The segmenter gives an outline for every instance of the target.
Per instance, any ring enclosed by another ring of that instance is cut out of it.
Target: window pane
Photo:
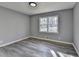
[[[52,16],[54,17],[49,17],[48,20],[48,32],[53,32],[57,33],[58,31],[58,16]]]
[[[47,32],[47,18],[40,18],[40,32]]]
[[[47,24],[47,18],[40,18],[40,24]]]

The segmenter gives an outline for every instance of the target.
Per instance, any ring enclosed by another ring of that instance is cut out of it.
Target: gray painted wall
[[[60,11],[47,13],[37,15],[33,15],[30,17],[27,15],[22,14],[8,9],[6,8],[4,8],[0,6],[0,44],[3,44],[11,42],[28,36],[30,35],[28,34],[40,37],[48,37],[50,39],[54,40],[58,40],[68,42],[72,42],[72,10],[73,9]],[[42,16],[47,16],[56,15],[54,14],[59,15],[59,33],[58,34],[50,33],[40,33],[38,27],[39,29],[39,23],[38,25],[39,21],[38,23],[39,19],[39,17]]]
[[[37,15],[32,15],[31,18],[31,35],[34,36],[45,38],[48,37],[50,39],[54,40],[58,40],[68,42],[72,42],[72,9],[68,10],[64,10],[55,12],[46,13]],[[40,33],[39,30],[39,17],[45,16],[49,16],[54,15],[56,14],[59,15],[59,33],[58,34],[52,33]]]
[[[20,39],[28,36],[29,34],[29,16],[19,13],[16,12],[8,9],[6,8],[4,8],[0,6],[0,45],[3,44],[7,43]]]
[[[79,53],[79,3],[78,1],[74,9],[74,14],[73,12],[74,16],[74,21],[73,19],[74,25],[73,24],[74,27],[74,43],[78,50],[78,55]]]

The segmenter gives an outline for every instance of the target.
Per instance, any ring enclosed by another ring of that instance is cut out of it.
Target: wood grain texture
[[[30,39],[26,39],[22,41],[16,43],[3,47],[0,48],[0,57],[60,57],[60,54],[61,52],[63,56],[66,57],[68,56],[69,58],[69,54],[71,56],[75,56],[73,57],[78,56],[75,51],[73,47],[68,48],[70,47],[65,47],[60,45],[54,44],[53,43],[41,40],[34,39],[32,38],[28,38]],[[58,53],[59,51],[60,53]],[[55,54],[56,54],[56,55],[55,56]]]

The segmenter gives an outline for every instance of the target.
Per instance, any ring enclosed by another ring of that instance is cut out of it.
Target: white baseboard
[[[42,40],[46,40],[56,42],[67,44],[71,44],[72,46],[73,43],[66,42],[62,41],[54,40],[46,38],[44,38],[33,36],[29,36],[24,38],[18,39],[16,40],[11,42],[0,45],[0,47],[6,46],[12,44],[23,40],[31,37],[33,38],[37,38]]]
[[[37,38],[38,39],[51,41],[56,42],[67,44],[73,45],[73,43],[61,41],[49,39],[47,38],[43,38],[34,36],[30,36],[28,37],[22,38],[11,42],[0,45],[0,47],[6,46],[12,44],[23,40],[31,37],[33,38]]]
[[[79,57],[79,51],[74,43],[72,44],[75,50]]]
[[[74,43],[66,42],[55,40],[44,38],[43,38],[32,36],[29,37],[40,39],[43,40],[47,40],[51,41],[56,42],[67,44],[69,44],[73,46],[75,50],[79,57],[79,51]]]
[[[73,46],[76,51],[76,52],[78,55],[79,57],[79,52],[75,45],[75,44],[67,42],[66,42],[55,40],[44,38],[37,37],[33,36],[29,36],[29,37],[22,38],[11,42],[0,45],[0,47],[2,47],[15,43],[23,40],[26,39],[30,38],[30,37],[39,39],[44,40],[46,40],[56,42],[67,44],[73,45]]]
[[[7,43],[0,45],[0,47],[2,47],[15,43],[23,40],[28,38],[30,37],[26,37],[24,38],[18,39],[14,41]]]
[[[73,45],[73,46],[76,51],[76,52],[78,55],[79,57],[79,52],[75,44],[74,43],[66,42],[55,40],[50,39],[46,38],[43,38],[34,36],[30,36],[28,37],[22,38],[11,42],[0,45],[0,47],[3,47],[17,42],[21,41],[25,39],[32,38],[30,37],[35,38],[37,38],[38,39],[51,41],[56,42],[67,44]]]
[[[39,39],[44,40],[46,40],[56,42],[67,44],[68,44],[72,45],[73,43],[61,41],[49,39],[47,38],[43,38],[34,36],[30,36],[30,37]]]

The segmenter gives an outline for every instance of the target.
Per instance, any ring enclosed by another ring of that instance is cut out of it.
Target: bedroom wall
[[[12,42],[13,41],[15,41],[23,38],[28,37],[30,32],[29,31],[29,16],[27,15],[22,14],[11,10],[0,6],[0,45]]]
[[[53,12],[45,13],[36,15],[32,15],[31,18],[31,35],[34,36],[45,38],[47,37],[52,40],[56,40],[68,42],[72,42],[72,38],[73,40],[72,36],[73,32],[72,34],[72,22],[73,24],[72,17],[72,9],[68,9],[70,10],[64,10]],[[56,15],[54,14],[59,15],[59,33],[58,34],[52,33],[40,33],[39,30],[39,17],[44,16],[49,16]]]
[[[74,40],[73,39],[74,43],[74,44],[77,49],[78,54],[79,56],[79,2],[76,3],[78,4],[76,4],[74,9],[73,10],[73,17],[74,15],[73,20],[73,24],[74,28],[73,26],[74,31],[72,32],[74,32],[73,36]]]

